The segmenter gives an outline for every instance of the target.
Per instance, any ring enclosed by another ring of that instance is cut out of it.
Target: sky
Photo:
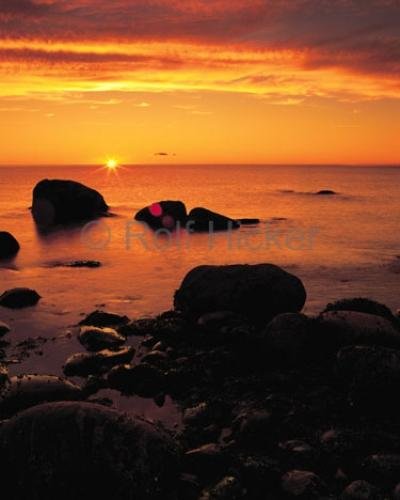
[[[0,0],[0,164],[97,164],[113,157],[123,164],[148,163],[265,163],[400,164],[400,0],[31,0]]]

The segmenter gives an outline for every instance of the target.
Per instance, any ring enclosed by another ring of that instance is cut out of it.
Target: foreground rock
[[[2,425],[0,429],[0,467],[2,471],[2,488],[12,493],[12,498],[39,498],[81,499],[85,498],[129,500],[168,500],[172,497],[176,482],[179,456],[176,447],[169,436],[161,429],[143,420],[94,404],[79,402],[62,402],[42,405],[26,410]]]
[[[13,257],[20,251],[20,246],[18,242],[13,235],[8,232],[4,232],[0,231],[0,259],[8,259]]]
[[[7,334],[9,331],[10,333],[10,327],[5,323],[1,321],[0,322],[0,338]]]
[[[266,323],[278,314],[286,312],[298,312],[303,308],[306,298],[306,292],[300,279],[278,267],[271,264],[253,265],[199,266],[189,272],[176,292],[174,302],[175,308],[195,320],[207,313],[221,311],[230,311],[244,316],[253,322]]]
[[[16,309],[34,306],[38,303],[41,298],[39,294],[35,291],[27,288],[17,288],[6,291],[0,297],[0,305],[7,308]]]
[[[65,225],[93,219],[107,214],[109,208],[101,194],[95,190],[77,182],[65,180],[43,180],[36,185],[33,191],[32,214],[36,222],[39,226],[46,227],[57,225]]]
[[[338,311],[328,311],[321,314],[318,320],[322,331],[321,335],[329,336],[333,341],[335,338],[339,346],[350,345],[379,345],[391,347],[400,347],[400,330],[389,320],[381,316],[361,312],[336,310]]]
[[[135,366],[127,365],[127,364],[115,367],[109,372],[107,380],[110,387],[126,394],[136,394],[143,397],[153,397],[159,394],[164,388],[164,376],[162,371],[158,368],[148,363],[142,363]]]
[[[115,365],[123,363],[129,363],[134,356],[136,350],[132,347],[119,348],[121,349],[111,351],[106,349],[95,353],[77,353],[68,358],[64,366],[64,372],[66,376],[78,376],[85,377],[94,374],[104,373]]]
[[[396,401],[400,390],[400,351],[383,347],[351,346],[343,349],[337,354],[336,373],[348,388],[348,400],[351,406],[368,414],[387,414],[397,411]]]
[[[323,312],[334,311],[351,311],[377,315],[387,319],[393,322],[394,320],[396,323],[396,319],[391,310],[385,305],[373,300],[367,298],[361,297],[356,297],[354,298],[348,298],[336,301],[336,302],[328,304]]]
[[[135,216],[135,220],[147,223],[151,228],[156,230],[161,228],[172,229],[176,227],[179,222],[182,226],[186,223],[187,215],[187,211],[183,202],[179,201],[159,201],[138,211]]]
[[[189,230],[197,232],[206,232],[221,231],[240,228],[240,223],[237,221],[225,216],[201,207],[198,207],[191,210],[188,216],[187,226]]]
[[[0,393],[0,418],[7,418],[24,409],[43,403],[57,401],[70,401],[82,399],[82,392],[80,387],[65,379],[59,377],[47,375],[23,375],[11,377],[5,385]]]
[[[80,332],[78,338],[79,342],[89,351],[97,351],[108,348],[117,347],[123,344],[126,340],[126,338],[113,329],[104,327],[102,328],[89,326],[81,327]]]
[[[95,310],[82,320],[79,325],[87,326],[106,327],[116,326],[125,324],[129,322],[129,318],[126,316],[122,316],[114,313],[104,312],[106,311]]]

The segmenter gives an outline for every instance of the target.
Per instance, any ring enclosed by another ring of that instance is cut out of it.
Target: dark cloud
[[[213,0],[107,0],[0,0],[0,38],[15,39],[30,37],[50,41],[160,41],[181,40],[196,43],[222,45],[226,47],[241,47],[260,52],[276,50],[297,50],[305,54],[304,65],[309,69],[330,66],[339,66],[359,71],[397,74],[399,70],[400,16],[400,0]],[[123,56],[111,53],[108,59],[119,62]],[[67,60],[76,56],[63,54]],[[101,57],[95,54],[91,60]],[[91,58],[83,54],[81,58]],[[51,54],[50,59],[58,57]]]

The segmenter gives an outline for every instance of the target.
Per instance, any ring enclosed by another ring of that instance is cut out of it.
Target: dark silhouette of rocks
[[[327,190],[327,189],[325,190],[321,190],[316,192],[315,194],[321,196],[329,196],[338,194],[336,192],[332,190]]]
[[[159,201],[138,211],[135,216],[135,220],[147,223],[154,230],[165,228],[166,229],[174,229],[179,222],[182,226],[186,223],[187,215],[187,211],[184,203],[180,201],[169,201]]]
[[[31,498],[83,499],[89,496],[98,500],[107,500],[114,498],[120,500],[170,500],[177,479],[179,455],[176,445],[167,433],[153,424],[135,417],[95,404],[80,402],[61,402],[36,406],[19,414],[0,427],[0,465],[2,472],[2,487],[16,499]]]
[[[99,310],[95,310],[82,320],[79,325],[85,326],[108,327],[112,327],[125,324],[129,322],[129,318],[127,316],[123,316],[113,313]]]
[[[253,265],[199,266],[190,271],[185,277],[175,294],[174,307],[195,320],[206,313],[221,311],[230,311],[243,315],[252,321],[265,323],[278,314],[285,312],[298,312],[303,308],[306,298],[306,292],[300,279],[295,276],[272,264]]]
[[[223,231],[231,229],[236,229],[240,227],[239,222],[230,218],[202,207],[192,208],[189,214],[187,224],[188,230],[198,232],[202,232]]]
[[[1,321],[0,322],[0,338],[7,334],[9,331],[10,333],[10,329],[9,325]]]
[[[44,228],[59,225],[67,225],[90,220],[107,215],[109,208],[102,195],[95,190],[75,181],[63,180],[46,180],[39,181],[33,191],[32,214],[38,226]]]
[[[66,376],[84,376],[103,373],[110,369],[115,365],[123,363],[129,363],[132,359],[135,353],[135,349],[132,347],[125,347],[113,350],[105,349],[92,353],[78,353],[69,357],[66,362],[63,369]]]
[[[256,218],[240,218],[242,219],[237,219],[237,222],[241,225],[256,225],[260,223],[261,222],[260,219]]]
[[[116,347],[120,346],[126,342],[126,338],[120,334],[115,329],[104,327],[83,326],[80,330],[78,337],[79,342],[89,351],[98,351],[104,349]]]
[[[15,256],[20,250],[20,246],[18,242],[13,235],[8,232],[0,231],[0,259],[9,259]]]
[[[28,288],[16,288],[7,291],[0,295],[0,306],[12,309],[17,309],[34,306],[38,303],[41,298],[39,294],[35,291]]]

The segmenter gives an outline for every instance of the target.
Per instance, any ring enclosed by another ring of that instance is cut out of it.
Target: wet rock
[[[339,351],[335,369],[338,376],[348,387],[348,398],[350,405],[357,409],[370,413],[384,413],[396,411],[395,401],[400,390],[400,351],[381,347],[357,346],[349,346]]]
[[[127,339],[115,330],[111,328],[104,327],[102,328],[90,326],[85,326],[80,328],[80,332],[78,338],[79,342],[89,351],[97,351],[122,345]]]
[[[202,314],[221,311],[230,311],[246,317],[251,321],[265,323],[269,321],[275,316],[284,312],[299,312],[305,304],[306,293],[302,282],[295,276],[272,264],[251,265],[200,266],[193,269],[187,274],[176,293],[174,301],[175,308],[196,321]]]
[[[227,476],[222,479],[214,486],[204,491],[199,498],[199,500],[237,500],[243,498],[243,494],[241,485],[239,480],[234,476]]]
[[[187,211],[183,202],[179,201],[159,201],[138,211],[135,216],[135,220],[147,223],[154,230],[165,228],[166,229],[174,229],[179,222],[182,226],[186,223],[187,215]]]
[[[77,182],[65,180],[43,180],[36,185],[33,191],[32,214],[36,223],[42,227],[47,227],[57,225],[65,225],[92,219],[106,215],[108,212],[109,208],[101,194],[96,191]]]
[[[5,335],[10,332],[10,327],[5,323],[1,321],[0,322],[0,338],[4,336]]]
[[[144,363],[161,367],[166,367],[169,358],[167,353],[162,351],[154,350],[152,350],[141,359],[141,362]]]
[[[13,498],[58,498],[63,500],[86,498],[90,491],[90,497],[99,500],[115,498],[119,500],[169,500],[177,483],[179,454],[173,441],[161,428],[141,419],[96,404],[80,402],[62,402],[42,405],[24,411],[2,425],[0,429],[0,465],[2,472],[2,489],[12,492]]]
[[[209,417],[209,408],[206,402],[202,402],[195,406],[187,408],[184,412],[183,417],[183,422],[187,425],[201,424],[208,421]]]
[[[394,489],[393,494],[393,500],[400,500],[400,483],[399,484],[398,483]]]
[[[394,317],[390,309],[385,305],[373,300],[366,298],[359,297],[353,298],[339,300],[333,303],[328,304],[323,312],[334,311],[351,311],[377,315],[390,320],[393,320]]]
[[[128,323],[130,319],[126,316],[122,316],[114,313],[111,313],[99,310],[95,310],[95,311],[91,313],[78,324],[84,326],[109,327],[123,325]]]
[[[319,498],[324,494],[326,487],[318,475],[310,471],[298,470],[293,470],[286,473],[282,476],[282,490],[291,498],[308,499]]]
[[[107,379],[110,388],[116,389],[126,394],[136,394],[142,397],[153,397],[158,395],[165,388],[165,378],[163,372],[158,368],[147,363],[141,363],[141,364],[133,366],[127,364],[115,367],[109,373]]]
[[[294,366],[301,365],[308,362],[312,357],[314,347],[313,328],[313,324],[312,320],[303,314],[295,313],[285,313],[277,316],[268,324],[261,337],[263,347],[270,358],[280,364],[285,364]]]
[[[2,364],[0,364],[0,391],[9,379],[8,374],[8,370],[6,366]]]
[[[9,259],[13,257],[18,253],[20,249],[20,245],[13,235],[7,232],[0,231],[0,259]]]
[[[205,208],[198,207],[191,210],[188,216],[187,227],[189,231],[202,232],[209,232],[236,229],[240,227],[240,223],[237,221],[223,215],[211,211]]]
[[[380,453],[378,454],[371,455],[365,459],[362,465],[362,472],[365,479],[372,481],[372,482],[381,486],[394,487],[398,482],[400,475],[400,455],[396,454],[388,454]]]
[[[340,497],[340,500],[378,500],[382,499],[379,490],[374,486],[368,482],[363,480],[355,480],[345,488]]]
[[[316,192],[315,194],[317,195],[326,196],[338,194],[335,191],[331,190],[324,189],[326,190],[321,190]]]
[[[178,498],[185,500],[199,500],[199,496],[201,492],[201,487],[200,482],[197,476],[190,474],[185,473],[180,476],[178,487]]]
[[[0,297],[0,306],[13,309],[16,309],[34,306],[38,303],[41,298],[39,294],[35,291],[27,288],[17,288],[6,291]]]
[[[272,415],[269,411],[263,410],[265,411],[253,411],[246,414],[240,419],[238,429],[235,433],[236,440],[244,447],[254,449],[262,449],[271,444],[276,428],[275,421]]]
[[[378,315],[351,311],[329,311],[320,315],[318,319],[322,335],[326,336],[328,341],[335,340],[338,346],[353,345],[379,345],[391,347],[400,347],[400,330],[394,326],[392,322]]]
[[[70,401],[82,399],[82,392],[80,387],[63,378],[49,375],[23,375],[11,377],[0,393],[0,417],[7,418],[24,409],[43,403],[57,401]]]
[[[126,347],[115,350],[104,350],[93,353],[78,353],[73,355],[68,358],[63,368],[65,375],[70,376],[80,376],[85,377],[89,375],[103,373],[117,364],[128,363],[132,360],[136,350],[132,347]]]
[[[215,443],[209,443],[198,448],[187,451],[184,455],[183,460],[183,469],[188,472],[191,472],[201,477],[214,477],[220,473],[227,465],[226,459],[219,445]]]
[[[244,218],[240,219],[237,219],[237,222],[241,225],[256,225],[260,223],[260,219],[256,218]]]

